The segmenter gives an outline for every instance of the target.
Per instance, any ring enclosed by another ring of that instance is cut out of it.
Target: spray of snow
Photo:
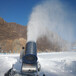
[[[46,1],[45,1],[33,8],[32,12],[30,16],[29,23],[28,21],[27,36],[27,41],[34,41],[36,42],[38,38],[42,37],[46,35],[47,35],[47,36],[49,40],[50,41],[54,43],[56,42],[57,43],[61,45],[61,44],[64,45],[64,42],[63,44],[62,39],[66,40],[71,41],[72,37],[71,35],[73,34],[73,29],[71,25],[71,23],[66,20],[67,18],[67,12],[66,14],[64,7],[63,9],[63,4],[58,0],[53,1],[55,0],[48,0]],[[57,34],[59,35],[57,38]]]

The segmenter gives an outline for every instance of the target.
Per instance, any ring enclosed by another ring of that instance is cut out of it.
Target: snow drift
[[[76,52],[54,52],[50,53],[38,53],[38,55],[39,61],[41,65],[41,69],[40,76],[42,76],[43,72],[44,74],[45,72],[46,76],[76,76]],[[2,54],[2,56],[0,53],[0,76],[4,76],[4,72],[5,73],[11,68],[14,63],[19,63],[19,54],[5,54],[7,55]],[[17,66],[16,66],[17,68],[19,67]]]

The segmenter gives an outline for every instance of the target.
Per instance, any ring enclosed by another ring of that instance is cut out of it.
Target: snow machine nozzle
[[[26,47],[25,54],[22,59],[23,63],[29,64],[33,64],[37,62],[37,52],[36,43],[31,41],[29,42],[27,42]]]

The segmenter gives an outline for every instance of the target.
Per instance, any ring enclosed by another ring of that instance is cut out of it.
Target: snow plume
[[[47,35],[48,39],[52,42],[54,43],[58,43],[63,46],[65,44],[61,44],[64,42],[62,42],[63,40],[61,39],[68,40],[70,41],[72,36],[71,37],[72,33],[72,27],[69,25],[71,25],[70,22],[69,22],[65,19],[67,19],[67,12],[66,14],[64,7],[63,9],[63,4],[59,1],[61,0],[48,0],[46,1],[45,1],[33,8],[32,12],[30,16],[29,23],[28,21],[27,36],[27,41],[34,41],[36,42],[38,38],[42,37],[46,35]],[[61,37],[57,37],[57,33],[58,35]]]

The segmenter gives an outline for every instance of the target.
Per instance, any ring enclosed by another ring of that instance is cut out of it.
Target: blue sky
[[[44,0],[0,0],[0,17],[2,17],[5,21],[10,22],[15,22],[19,24],[26,25],[27,25],[29,17],[32,11],[32,8],[35,7],[35,6],[43,1],[46,1]],[[67,5],[66,11],[68,8],[68,12],[70,9],[74,11],[71,13],[76,13],[76,0],[60,0],[63,2],[64,6]],[[71,20],[75,21],[76,18],[75,17]]]
[[[7,22],[16,22],[17,24],[26,25],[27,25],[27,24],[29,20],[30,15],[32,11],[32,8],[35,7],[35,6],[43,1],[46,1],[44,0],[0,0],[0,17],[1,17]],[[60,0],[64,6],[64,8],[68,13],[68,17],[67,22],[68,20],[71,21],[73,23],[74,33],[74,40],[76,40],[76,34],[75,36],[76,32],[76,0]]]
[[[35,5],[39,3],[43,0],[0,0],[0,17],[2,17],[5,21],[10,22],[15,22],[19,24],[26,25],[28,21],[31,11],[32,13],[32,8],[35,6],[37,6]]]

